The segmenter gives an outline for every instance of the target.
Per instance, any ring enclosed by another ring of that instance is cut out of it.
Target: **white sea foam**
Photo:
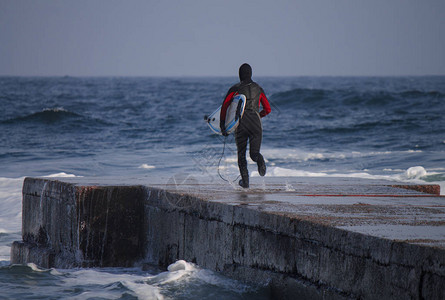
[[[10,257],[10,239],[16,236],[18,237],[21,230],[22,222],[22,190],[23,182],[25,177],[15,178],[10,178],[0,177],[0,233],[7,234],[4,239],[8,239],[8,241],[3,241],[0,245],[0,261],[9,261]],[[72,174],[58,173],[56,174],[51,174],[44,177],[76,177]]]
[[[422,152],[419,150],[411,150],[395,152],[389,151],[358,152],[357,151],[345,152],[309,152],[297,149],[279,148],[267,148],[261,151],[264,156],[266,163],[275,160],[285,161],[286,163],[299,162],[321,161],[334,160],[344,160],[350,158],[357,158],[379,156],[383,156],[406,153],[413,153]],[[227,163],[237,164],[237,155],[226,155],[223,161]],[[250,158],[247,152],[246,157],[248,164],[256,164]],[[273,161],[271,165],[275,164]]]
[[[269,159],[267,174],[266,176],[281,177],[355,177],[359,178],[407,182],[423,184],[427,181],[428,184],[437,184],[441,186],[441,193],[445,195],[445,183],[442,179],[441,174],[445,169],[440,167],[427,170],[421,166],[412,167],[408,169],[392,168],[382,168],[383,174],[372,174],[372,170],[365,168],[358,172],[339,171],[334,168],[330,169],[313,171],[305,167],[313,161],[317,161],[324,165],[324,161],[339,160],[342,165],[349,160],[372,159],[375,157],[388,157],[422,153],[422,150],[390,151],[380,151],[360,152],[356,151],[346,152],[308,152],[297,149],[277,148],[267,148],[261,151],[265,157]],[[230,168],[232,173],[237,171],[238,167],[236,163],[237,159],[236,155],[232,155],[225,158],[226,167],[221,167],[221,171],[225,168]],[[305,163],[303,169],[297,169],[286,167],[286,165],[295,165],[295,163]],[[254,167],[251,171],[251,177],[260,176]],[[257,164],[251,160],[248,153],[246,157],[249,165]],[[437,180],[433,175],[439,175]]]
[[[64,177],[66,178],[77,177],[83,177],[81,176],[77,176],[73,174],[68,174],[64,172],[59,172],[61,173],[57,173],[43,176],[41,177],[50,177],[48,178],[57,177],[62,177],[60,178]]]
[[[5,245],[1,246],[0,247],[0,266],[4,265],[3,264],[2,262],[5,262],[5,264],[9,264],[10,256],[10,252],[11,248],[8,246],[3,246]]]
[[[61,271],[62,273],[66,273],[66,278],[63,279],[63,285],[72,288],[73,286],[98,285],[104,287],[101,289],[91,289],[71,299],[79,299],[92,298],[96,297],[109,299],[112,294],[110,292],[114,287],[114,283],[119,283],[127,287],[139,299],[164,299],[158,287],[146,283],[145,281],[148,277],[144,276],[131,274],[119,274],[102,271],[98,271],[93,269],[82,269],[77,271],[65,270]],[[121,295],[117,295],[116,299],[121,297]]]
[[[164,297],[161,293],[159,289],[159,288],[148,285],[144,282],[134,281],[121,281],[121,283],[129,289],[134,292],[138,299],[144,300],[144,299],[148,300],[152,300],[156,299],[160,300],[164,299]]]
[[[422,177],[427,175],[427,171],[421,166],[417,166],[413,167],[410,167],[410,168],[406,170],[405,175],[407,178],[408,179],[419,179]]]
[[[178,260],[178,261],[168,266],[168,272],[164,272],[157,275],[152,278],[156,280],[158,284],[163,285],[174,282],[176,284],[180,284],[182,280],[189,280],[192,278],[206,284],[222,287],[237,293],[241,293],[247,290],[249,288],[247,286],[239,282],[222,276],[212,271],[200,268],[194,264],[187,262],[183,260]]]
[[[295,191],[295,190],[292,186],[288,181],[286,181],[285,186],[285,190],[288,191]]]
[[[150,282],[160,285],[164,285],[169,283],[176,282],[185,276],[189,275],[193,272],[197,270],[196,266],[183,260],[178,260],[178,261],[168,266],[167,272],[163,272],[159,274],[154,277],[152,277]]]
[[[190,271],[194,269],[193,265],[190,264],[183,260],[178,260],[178,261],[168,266],[167,270],[170,272],[172,272],[182,270]]]
[[[26,265],[34,271],[37,272],[46,272],[50,270],[39,268],[36,264],[32,263],[27,263]]]
[[[445,171],[445,168],[441,167],[436,167],[438,168],[429,168],[429,170],[434,171]]]
[[[155,169],[156,167],[152,165],[145,164],[141,164],[138,168],[150,170],[148,169]]]
[[[55,108],[46,108],[41,111],[45,112],[68,112],[65,108],[61,107],[57,107]]]
[[[357,151],[345,152],[309,152],[302,150],[298,149],[280,148],[266,148],[261,151],[265,157],[271,160],[283,160],[287,162],[304,162],[313,161],[336,160],[342,160],[350,158],[361,158],[379,156],[398,155],[410,153],[422,153],[422,150],[391,151],[379,151],[361,152]],[[236,160],[235,155],[232,159]]]
[[[46,273],[58,278],[57,284],[53,286],[49,286],[47,291],[51,294],[59,294],[69,292],[75,288],[80,291],[74,295],[70,294],[70,299],[102,298],[111,299],[120,299],[123,294],[131,294],[139,299],[164,299],[164,293],[168,294],[172,291],[178,291],[188,289],[206,289],[210,287],[217,287],[233,293],[240,294],[253,289],[252,288],[240,282],[228,278],[209,270],[203,269],[192,263],[187,262],[183,260],[179,260],[168,267],[168,271],[153,275],[142,272],[138,268],[130,269],[111,268],[101,269],[46,269],[40,268],[32,263],[26,264],[33,272]],[[189,295],[190,291],[185,290],[184,293]],[[188,287],[190,282],[193,282],[192,287]],[[124,290],[118,286],[125,286]]]
[[[392,172],[404,172],[404,170],[400,169],[394,169],[388,168],[384,168],[383,171]]]
[[[227,163],[237,163],[237,157],[235,156],[229,156],[227,157],[223,160]]]
[[[367,172],[336,173],[320,172],[315,172],[277,167],[270,167],[267,172],[266,176],[271,177],[332,177],[339,178],[343,177],[350,178],[358,178],[369,179],[384,180],[402,182],[422,184],[435,184],[440,185],[441,195],[445,195],[445,181],[439,181],[425,182],[424,179],[428,176],[436,175],[439,173],[428,172],[423,166],[416,166],[392,175],[371,174]],[[252,177],[258,177],[259,175],[257,171],[253,171],[251,174]]]
[[[52,268],[51,270],[50,268],[50,274],[54,275],[55,276],[60,276],[64,274],[60,272],[56,269]]]
[[[21,203],[22,194],[21,194],[24,177],[18,178],[8,178],[0,177],[0,233],[10,233],[19,232],[21,229],[22,214],[21,211],[22,201]]]

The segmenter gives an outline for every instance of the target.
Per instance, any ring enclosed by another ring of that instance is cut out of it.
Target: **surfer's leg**
[[[252,135],[251,135],[249,140],[250,142],[249,148],[249,152],[251,159],[255,162],[257,162],[259,157],[262,157],[260,153],[261,142],[262,140],[262,135],[257,133]]]
[[[237,147],[238,157],[238,164],[240,172],[242,178],[240,182],[240,185],[245,188],[249,187],[249,178],[247,166],[246,153],[247,144],[248,136],[245,131],[240,128],[238,128],[235,137]]]
[[[260,153],[260,149],[262,140],[262,129],[261,124],[255,124],[257,125],[252,128],[251,133],[252,133],[249,137],[250,143],[249,148],[250,156],[253,161],[257,163],[260,176],[264,176],[266,172],[266,167],[265,162],[263,157]]]

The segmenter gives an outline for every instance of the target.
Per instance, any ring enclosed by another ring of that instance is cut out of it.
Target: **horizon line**
[[[29,77],[43,77],[74,78],[120,78],[124,77],[133,78],[207,78],[227,78],[238,77],[238,75],[66,75],[14,75],[0,74],[0,77]],[[410,74],[398,75],[253,75],[252,78],[258,77],[259,78],[267,78],[294,77],[438,77],[445,76],[445,72],[444,74],[420,74],[414,75]]]

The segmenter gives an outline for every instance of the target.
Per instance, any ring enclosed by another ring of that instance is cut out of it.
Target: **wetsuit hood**
[[[252,73],[252,69],[250,65],[246,63],[244,63],[244,64],[240,66],[239,71],[239,77],[241,82],[246,81],[251,81]]]

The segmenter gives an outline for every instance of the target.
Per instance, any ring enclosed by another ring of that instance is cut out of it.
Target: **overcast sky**
[[[445,75],[445,0],[351,0],[319,1],[282,0],[260,1],[205,0],[123,1],[47,1],[0,0],[0,75],[147,76],[236,76],[239,65],[244,62],[251,63],[255,75],[268,76],[313,75]]]

